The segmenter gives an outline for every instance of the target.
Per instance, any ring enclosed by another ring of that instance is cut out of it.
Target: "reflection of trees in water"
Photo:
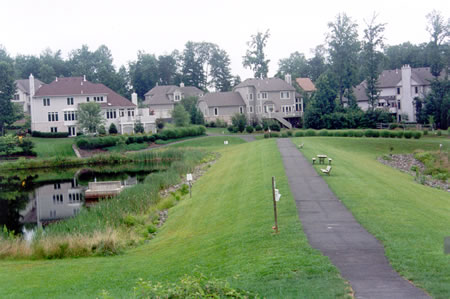
[[[21,224],[22,217],[20,213],[26,206],[29,200],[28,194],[34,189],[33,183],[33,179],[38,176],[33,176],[21,177],[17,176],[0,177],[0,227],[6,226],[8,230],[12,230],[19,234],[22,230],[22,222]]]

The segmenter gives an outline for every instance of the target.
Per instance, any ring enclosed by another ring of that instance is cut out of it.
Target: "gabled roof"
[[[104,85],[99,83],[94,83],[87,81],[85,81],[83,77],[68,77],[64,78],[59,78],[49,84],[44,85],[36,92],[35,96],[39,97],[52,96],[68,96],[83,95],[88,96],[103,95],[107,95],[107,103],[101,103],[101,107],[136,107],[133,103]]]
[[[247,79],[236,86],[233,90],[243,87],[254,87],[259,91],[295,91],[295,88],[291,85],[289,84],[285,81],[279,78],[267,78],[265,79]]]
[[[208,107],[215,107],[238,106],[245,106],[245,103],[240,94],[241,93],[235,92],[216,92],[212,93],[208,93],[199,99],[199,103],[201,101],[205,101]]]
[[[29,79],[18,79],[20,80],[15,80],[16,85],[18,89],[22,90],[24,93],[29,94],[30,94],[30,92]],[[44,83],[38,79],[34,79],[35,92],[36,91],[42,86],[46,84]]]
[[[173,94],[177,91],[181,93],[185,97],[195,96],[199,96],[203,94],[203,91],[196,87],[190,86],[184,86],[182,87],[174,85],[164,85],[160,86],[156,86],[147,92],[144,96],[149,97],[144,102],[144,104],[151,105],[169,105],[174,103],[169,99],[169,95]]]
[[[296,78],[296,81],[299,86],[306,92],[311,92],[316,91],[315,85],[314,84],[311,80],[310,78]]]

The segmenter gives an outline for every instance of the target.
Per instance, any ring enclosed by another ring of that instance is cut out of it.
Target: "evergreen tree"
[[[139,51],[137,60],[129,63],[129,75],[131,84],[133,88],[138,95],[139,98],[144,98],[145,93],[146,93],[155,86],[158,81],[158,61],[154,55]]]
[[[188,112],[187,112],[182,104],[176,104],[173,110],[172,111],[172,119],[176,126],[179,127],[185,126],[189,125],[190,120],[190,116]]]
[[[102,117],[100,104],[93,102],[83,103],[79,104],[78,109],[78,115],[77,126],[82,130],[92,134],[96,133],[100,127],[104,122],[104,118]]]
[[[211,56],[209,60],[210,68],[210,75],[211,79],[210,84],[216,91],[230,91],[232,87],[232,78],[230,68],[230,60],[227,53],[223,50],[217,47],[212,50]]]
[[[186,43],[182,58],[182,72],[183,82],[188,86],[194,86],[203,90],[207,89],[206,88],[206,75],[204,69],[204,64],[206,58],[204,54],[204,47],[200,47],[198,43],[195,43],[190,41]]]
[[[15,109],[14,105],[11,101],[14,95],[16,90],[16,86],[14,80],[14,72],[12,64],[5,61],[0,61],[0,125],[0,133],[3,137],[4,133],[4,128],[19,119],[20,119],[20,115],[17,113],[17,109]]]

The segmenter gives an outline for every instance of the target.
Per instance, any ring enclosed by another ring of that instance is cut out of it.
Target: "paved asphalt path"
[[[431,298],[422,291],[404,279],[394,271],[385,256],[382,244],[362,227],[342,203],[332,192],[321,176],[319,176],[309,162],[289,139],[278,139],[277,144],[282,157],[286,173],[288,177],[290,188],[294,196],[299,216],[305,232],[312,247],[317,249],[330,258],[333,264],[339,269],[342,276],[349,281],[355,293],[355,298],[394,298],[398,299],[405,298]]]

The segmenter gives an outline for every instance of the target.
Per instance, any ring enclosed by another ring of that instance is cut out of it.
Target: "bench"
[[[325,169],[320,169],[322,173],[324,173],[328,175],[330,175],[331,169],[332,169],[331,166],[327,166],[327,168]]]
[[[330,157],[328,160],[329,165],[331,165],[332,161],[332,159]]]
[[[314,163],[315,165],[316,159],[317,158],[312,158],[313,165]]]

